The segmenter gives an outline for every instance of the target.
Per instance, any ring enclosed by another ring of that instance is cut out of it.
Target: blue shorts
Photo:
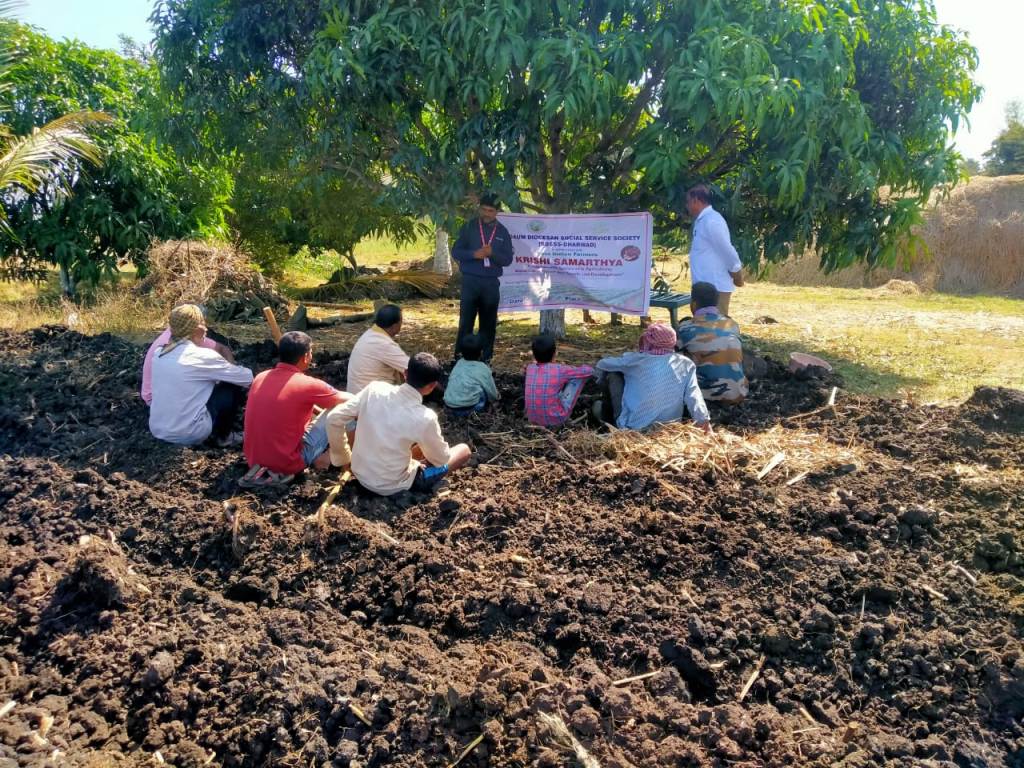
[[[432,466],[420,467],[417,471],[411,490],[417,492],[425,493],[430,491],[445,478],[449,471],[449,466],[446,464],[439,467]]]
[[[446,406],[453,415],[461,417],[467,416],[473,413],[478,413],[482,412],[486,409],[488,402],[486,393],[482,393],[478,402],[473,405],[461,407],[453,407],[446,404]]]
[[[326,421],[328,410],[324,410],[307,428],[302,440],[302,460],[307,467],[312,465],[317,458],[329,449],[329,444]]]

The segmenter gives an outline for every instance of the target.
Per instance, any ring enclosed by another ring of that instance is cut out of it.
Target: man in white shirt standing
[[[150,431],[158,439],[181,445],[195,445],[211,437],[219,447],[241,443],[241,436],[232,433],[233,422],[245,399],[244,391],[253,381],[252,370],[230,363],[216,351],[202,346],[207,330],[202,310],[195,304],[186,304],[174,308],[170,314],[170,341],[155,351],[152,364],[152,398],[149,422]]]
[[[711,206],[711,191],[706,185],[700,184],[688,190],[686,198],[687,211],[693,219],[690,256],[692,284],[706,282],[715,286],[719,293],[718,309],[721,316],[729,316],[730,297],[737,287],[743,287],[742,265],[737,252],[731,241],[728,225],[722,215]]]
[[[353,347],[348,363],[346,392],[357,394],[373,381],[382,381],[394,384],[402,384],[409,361],[409,357],[395,340],[402,328],[402,309],[396,305],[388,303],[377,310],[374,324],[362,334]]]
[[[342,466],[349,462],[349,451],[346,431],[350,423],[358,419],[357,439],[351,448],[351,472],[365,489],[384,496],[410,490],[423,493],[429,492],[450,473],[466,465],[472,454],[466,443],[449,447],[442,434],[436,413],[422,404],[425,397],[437,388],[443,371],[434,355],[420,353],[410,359],[404,384],[397,386],[379,381],[371,382],[355,396],[332,409],[326,417],[332,464]]]

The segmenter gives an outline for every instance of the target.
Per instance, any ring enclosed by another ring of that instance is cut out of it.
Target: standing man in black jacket
[[[477,315],[479,315],[479,334],[483,337],[484,343],[481,359],[487,363],[493,355],[499,300],[499,279],[505,266],[511,265],[513,258],[513,245],[509,232],[497,219],[500,203],[494,194],[485,194],[480,199],[479,216],[467,222],[461,230],[452,250],[452,257],[459,262],[461,273],[460,319],[456,347],[456,356],[462,355],[462,339],[473,333]]]

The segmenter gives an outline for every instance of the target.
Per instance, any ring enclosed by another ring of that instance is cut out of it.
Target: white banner
[[[500,311],[513,312],[569,308],[591,309],[633,315],[647,315],[649,301],[653,222],[650,213],[550,215],[502,214],[498,218],[509,231],[514,245],[514,263],[504,268],[500,283]]]

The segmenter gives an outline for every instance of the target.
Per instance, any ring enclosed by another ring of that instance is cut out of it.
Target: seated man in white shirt
[[[388,303],[377,310],[374,324],[358,339],[351,352],[348,365],[346,391],[356,395],[372,381],[381,381],[394,384],[401,384],[404,380],[404,375],[409,363],[409,357],[394,339],[402,329],[402,309],[396,305]]]
[[[150,431],[158,439],[181,445],[194,445],[211,438],[218,447],[241,444],[241,435],[231,433],[235,417],[245,400],[244,388],[248,388],[253,380],[252,370],[230,363],[216,351],[201,346],[207,330],[202,310],[193,303],[173,308],[170,314],[171,340],[155,352],[152,365],[152,398],[149,422]]]
[[[442,436],[437,415],[423,404],[423,398],[435,390],[443,374],[440,364],[432,354],[420,353],[409,360],[405,383],[398,386],[378,381],[370,383],[351,399],[331,410],[326,417],[332,464],[340,467],[349,462],[346,427],[358,418],[358,437],[351,449],[350,469],[354,477],[368,490],[385,496],[408,490],[427,493],[448,474],[466,465],[472,454],[466,443],[450,447]]]
[[[147,407],[151,405],[152,399],[152,361],[157,351],[168,343],[171,338],[171,332],[169,326],[151,343],[144,359],[140,394]],[[199,345],[216,351],[230,363],[236,362],[230,347],[210,337],[208,328],[207,335]]]

